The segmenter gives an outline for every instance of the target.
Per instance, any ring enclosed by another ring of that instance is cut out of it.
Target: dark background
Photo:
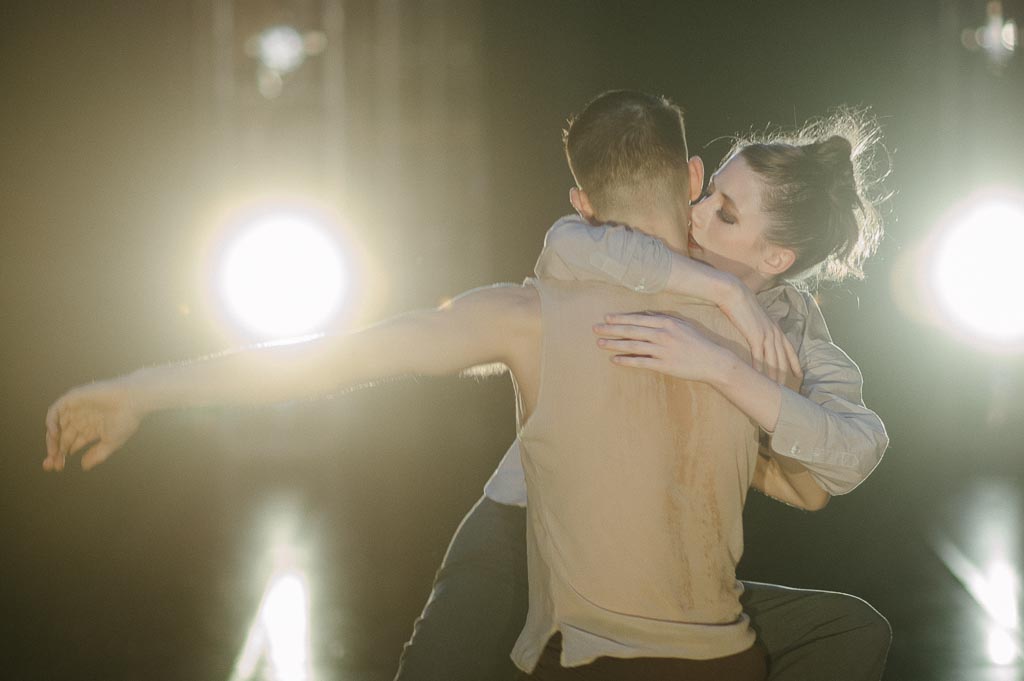
[[[862,281],[826,290],[820,299],[834,337],[864,370],[866,402],[884,417],[893,443],[879,469],[856,491],[809,515],[751,496],[743,578],[857,593],[889,617],[895,636],[886,680],[1024,679],[1020,655],[1009,666],[995,666],[985,652],[990,619],[939,558],[934,547],[951,543],[979,565],[998,555],[1021,574],[1021,355],[986,352],[932,323],[917,292],[914,259],[949,209],[994,183],[1021,189],[1024,86],[1020,54],[1000,69],[960,45],[960,30],[984,23],[985,2],[521,2],[344,2],[344,49],[346,114],[339,143],[310,132],[303,95],[319,87],[312,75],[295,74],[295,97],[266,102],[238,96],[232,126],[265,132],[271,143],[230,142],[214,123],[204,2],[43,1],[2,4],[0,19],[0,349],[0,661],[5,679],[228,678],[274,566],[273,546],[292,545],[310,578],[315,679],[388,679],[451,534],[514,435],[509,380],[418,379],[319,402],[255,410],[203,410],[157,415],[113,460],[92,474],[43,475],[43,418],[48,404],[74,384],[222,349],[241,340],[217,321],[201,275],[216,209],[229,197],[270,188],[310,192],[336,205],[369,261],[361,320],[433,304],[466,288],[528,276],[548,225],[571,208],[559,132],[566,118],[603,89],[626,87],[666,94],[685,107],[691,149],[713,167],[727,147],[721,137],[769,124],[791,125],[841,104],[869,105],[883,125],[892,160],[886,239]],[[269,17],[268,2],[236,2],[239,27]],[[340,167],[321,166],[323,144],[341,147]],[[234,75],[247,84],[252,76],[239,56]],[[1006,2],[1004,12],[1020,21],[1019,3]]]

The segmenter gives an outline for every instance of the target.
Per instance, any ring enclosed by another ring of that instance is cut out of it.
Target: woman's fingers
[[[657,328],[639,326],[630,324],[596,324],[593,328],[595,334],[601,337],[610,338],[624,338],[651,341],[655,339],[661,331]]]
[[[768,336],[768,347],[766,350],[766,354],[770,367],[769,377],[776,383],[783,383],[785,376],[785,363],[780,360],[780,354],[781,350],[778,344],[778,338],[771,332]]]
[[[751,364],[756,371],[763,372],[765,353],[765,339],[760,342],[751,342],[750,346],[751,354]]]
[[[635,313],[616,313],[605,315],[605,324],[616,325],[628,325],[652,328],[666,328],[675,319],[663,314]]]
[[[803,371],[799,361],[799,357],[795,349],[789,339],[783,336],[784,343],[784,347],[792,373],[796,378],[798,382],[802,382],[803,376]]]
[[[661,363],[659,359],[651,357],[623,355],[613,355],[610,360],[615,364],[623,366],[656,370],[660,369]]]
[[[777,380],[778,373],[777,358],[774,339],[770,333],[765,336],[763,348],[763,362],[761,372],[773,380]]]
[[[641,341],[617,338],[602,338],[597,341],[600,348],[614,352],[635,355],[643,355],[648,356],[655,352],[656,348],[653,344],[646,341]]]
[[[789,358],[785,347],[788,342],[784,335],[779,332],[776,342],[776,348],[778,360],[779,372],[779,376],[778,383],[785,384],[788,376],[792,371]]]

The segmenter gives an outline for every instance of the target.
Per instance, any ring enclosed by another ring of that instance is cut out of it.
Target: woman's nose
[[[706,200],[694,205],[691,210],[691,224],[694,229],[699,229],[705,224],[706,212]]]

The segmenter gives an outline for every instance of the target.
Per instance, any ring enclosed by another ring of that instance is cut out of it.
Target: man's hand
[[[793,374],[798,386],[803,376],[797,353],[776,322],[771,319],[760,305],[754,293],[742,283],[730,288],[729,296],[718,305],[722,311],[733,323],[750,346],[753,367],[779,384],[786,384],[787,374]]]
[[[83,452],[82,469],[89,470],[103,462],[127,441],[137,429],[142,417],[132,400],[128,388],[116,380],[95,383],[74,388],[61,397],[49,408],[46,418],[46,436],[47,456],[43,463],[43,470],[59,472],[64,469],[68,457]]]

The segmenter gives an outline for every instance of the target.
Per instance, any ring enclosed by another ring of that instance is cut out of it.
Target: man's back
[[[742,550],[741,510],[755,465],[757,432],[751,421],[708,385],[615,367],[596,345],[591,329],[607,312],[646,309],[676,312],[704,326],[704,330],[741,354],[745,351],[731,324],[716,308],[669,295],[643,297],[619,286],[539,281],[542,342],[535,364],[539,375],[516,382],[526,409],[520,436],[529,489],[531,614],[514,656],[521,666],[529,667],[554,629],[562,630],[566,664],[580,664],[601,655],[709,658],[732,654],[750,646],[753,638],[740,609],[734,569]]]

